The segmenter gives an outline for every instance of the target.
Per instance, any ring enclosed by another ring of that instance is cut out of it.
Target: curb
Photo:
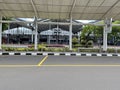
[[[45,55],[58,56],[120,56],[120,54],[115,54],[117,53],[112,54],[104,53],[67,53],[69,52],[64,53],[50,52],[1,52],[0,55]]]

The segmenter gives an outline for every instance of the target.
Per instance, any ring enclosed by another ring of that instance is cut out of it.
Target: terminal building
[[[38,43],[41,44],[39,43],[52,44],[63,44],[68,45],[69,43],[69,26],[65,25],[53,25],[47,24],[49,25],[39,25],[38,28]],[[34,32],[33,27],[27,24],[23,24],[15,23],[16,24],[11,24],[10,23],[9,28],[8,30],[4,30],[3,33],[3,43],[15,44],[19,43],[20,44],[29,44],[34,43],[34,39],[35,31]],[[73,25],[75,26],[73,26],[74,29],[72,33],[73,38],[74,37],[77,37],[78,38],[80,34],[80,32],[82,29],[82,25],[78,26]],[[21,20],[20,18],[19,20]]]
[[[0,3],[0,49],[2,49],[1,45],[2,43],[2,24],[5,23],[19,23],[25,25],[27,28],[28,26],[24,24],[28,24],[32,23],[34,27],[30,27],[31,29],[35,31],[34,40],[34,49],[37,50],[38,38],[38,33],[42,33],[41,32],[46,30],[50,30],[54,28],[57,28],[57,24],[61,30],[64,30],[69,31],[69,49],[72,50],[72,35],[80,29],[76,28],[76,27],[80,27],[81,25],[85,25],[83,22],[82,24],[75,21],[76,20],[104,20],[104,23],[102,24],[98,24],[94,23],[89,25],[93,25],[105,27],[103,29],[103,51],[107,51],[107,37],[108,33],[110,33],[112,29],[112,26],[120,26],[120,25],[114,25],[112,24],[112,20],[120,20],[120,12],[119,8],[120,4],[120,0],[1,0]],[[2,19],[3,16],[17,18],[33,18],[34,16],[34,20],[30,22],[27,21],[13,20],[12,21],[8,20],[7,21],[3,20]],[[47,29],[50,25],[51,29]],[[74,27],[75,25],[75,29]],[[66,26],[66,30],[65,28]]]

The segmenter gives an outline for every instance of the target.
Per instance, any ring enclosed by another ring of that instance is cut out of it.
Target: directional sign
[[[112,29],[112,18],[110,19],[106,19],[105,21],[107,33],[111,33]]]

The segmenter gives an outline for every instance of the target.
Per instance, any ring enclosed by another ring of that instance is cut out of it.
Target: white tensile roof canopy
[[[106,18],[113,18],[115,21],[116,19],[119,20],[120,18],[120,0],[0,0],[0,15],[2,16],[6,16],[20,18],[20,17],[27,18],[33,18],[34,16],[38,16],[38,18],[42,18],[57,19],[69,19],[70,17],[71,12],[72,14],[73,19],[78,20],[102,20]]]

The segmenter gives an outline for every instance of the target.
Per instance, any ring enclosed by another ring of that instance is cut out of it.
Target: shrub
[[[27,51],[34,51],[34,50],[33,46],[32,48],[27,48]]]
[[[16,51],[27,51],[27,49],[25,48],[16,48]]]
[[[40,44],[39,46],[38,44],[38,51],[45,51],[46,50],[46,46],[44,44]]]
[[[85,45],[86,43],[86,41],[85,40],[81,40],[81,45]]]
[[[93,46],[93,41],[91,40],[90,39],[87,43],[88,46]]]
[[[109,53],[116,53],[116,49],[114,48],[108,48],[107,51]],[[119,51],[118,49],[117,51]]]
[[[77,44],[78,43],[78,39],[75,37],[73,37],[72,41],[73,45]]]
[[[15,51],[17,49],[10,47],[5,47],[4,50],[7,51]]]
[[[70,51],[68,47],[66,47],[62,50],[66,52]]]
[[[99,52],[99,49],[91,49],[93,50],[89,49],[83,49],[79,51],[82,52]]]

